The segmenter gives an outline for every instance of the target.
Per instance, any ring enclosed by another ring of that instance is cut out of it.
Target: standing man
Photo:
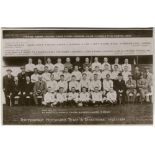
[[[66,61],[64,64],[64,69],[65,67],[68,68],[68,71],[71,72],[73,68],[73,66],[69,57],[68,58],[67,56]]]
[[[74,66],[78,66],[80,72],[81,70],[82,72],[82,63],[80,61],[80,57],[76,57],[75,60]]]
[[[105,65],[109,66],[108,67],[109,72],[111,70],[111,66],[108,61],[108,58],[106,56],[103,61],[102,67],[102,71],[106,70],[105,69]],[[107,68],[106,67],[106,69],[107,69]]]
[[[39,76],[37,68],[35,66],[34,71],[34,72],[31,76],[31,81],[33,84],[38,81],[38,76]]]
[[[141,74],[139,70],[139,67],[137,65],[134,69],[133,75],[133,79],[137,81],[136,82],[140,79]]]
[[[101,69],[101,64],[98,60],[98,57],[95,57],[94,59],[94,63],[93,61],[91,68],[92,66],[92,71],[94,71],[96,66],[100,67],[99,68],[100,71]]]
[[[26,82],[24,88],[24,92],[23,97],[24,103],[25,105],[29,105],[32,104],[33,94],[33,85],[30,80],[30,77],[28,76],[26,76]]]
[[[126,66],[128,70],[130,73],[131,71],[131,64],[128,63],[128,59],[127,58],[124,60],[124,64],[122,64],[122,69],[124,72],[125,68]]]
[[[119,63],[119,58],[115,58],[115,61],[113,65],[112,66],[112,70],[114,70],[114,66],[117,65],[118,66],[118,70],[121,72],[122,71],[122,67]]]
[[[101,89],[101,80],[98,79],[98,74],[94,74],[94,78],[90,83],[90,90],[93,91],[95,90],[95,87],[98,87],[99,92]]]
[[[45,70],[43,74],[42,73],[42,77],[43,81],[47,82],[50,81],[50,75],[51,75],[48,71],[48,66],[43,67],[46,68],[43,70]]]
[[[58,68],[58,72],[63,72],[64,70],[64,65],[62,64],[62,60],[63,59],[59,58],[58,57],[57,62],[54,66],[54,68],[57,67]]]
[[[23,105],[24,105],[24,96],[25,94],[24,95],[25,90],[24,89],[26,88],[24,88],[26,81],[26,76],[28,76],[26,72],[25,73],[25,68],[23,65],[21,68],[21,71],[18,75],[18,82],[20,91],[21,101],[20,103]]]
[[[30,78],[33,73],[35,66],[33,63],[32,58],[29,58],[28,60],[28,64],[25,65],[25,68],[26,72],[28,75],[29,77],[30,75]]]
[[[63,87],[64,92],[67,92],[68,88],[68,84],[67,81],[64,80],[64,75],[62,75],[64,74],[60,75],[60,82],[59,80],[57,87],[58,85],[58,91],[60,87]]]
[[[48,71],[51,73],[52,73],[54,69],[54,65],[51,63],[51,59],[49,58],[47,58],[47,61],[45,65],[46,66],[48,67]]]
[[[44,71],[44,65],[42,64],[42,60],[40,59],[38,59],[38,64],[36,66],[37,69],[39,74],[42,74]]]
[[[5,95],[6,105],[9,106],[10,106],[10,102],[13,103],[12,100],[13,102],[12,97],[14,83],[14,79],[13,75],[11,75],[12,70],[10,69],[5,70],[7,71],[7,73],[3,78],[3,90]]]
[[[86,69],[87,66],[89,71],[91,68],[91,63],[89,62],[89,58],[87,58],[89,57],[85,58],[85,61],[83,65],[83,70],[87,70]]]
[[[121,104],[125,102],[125,96],[126,88],[125,81],[124,81],[121,73],[118,74],[118,79],[114,81],[114,89],[116,90],[117,96],[117,100],[119,104]]]

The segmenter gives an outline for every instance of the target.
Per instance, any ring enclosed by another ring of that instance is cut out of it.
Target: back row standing
[[[70,58],[68,57],[67,56],[66,61],[63,65],[61,58],[58,58],[56,64],[52,64],[51,59],[49,58],[47,58],[47,61],[45,65],[44,66],[41,59],[38,59],[38,63],[35,65],[33,62],[32,58],[29,58],[28,60],[28,64],[25,65],[26,72],[30,75],[34,72],[34,68],[37,68],[38,71],[41,75],[44,71],[44,67],[47,66],[49,71],[50,72],[52,73],[53,72],[55,67],[57,67],[60,72],[64,71],[64,67],[65,68],[67,67],[70,73],[73,70],[74,66],[78,66],[79,70],[81,71],[85,70],[86,67],[90,68],[88,69],[94,71],[96,66],[98,66],[99,70],[103,71],[107,69],[107,65],[108,66],[108,70],[114,70],[115,66],[117,65],[119,71],[124,71],[126,67],[129,72],[131,71],[131,64],[128,63],[128,59],[126,59],[124,60],[124,64],[120,65],[119,63],[119,59],[117,58],[115,58],[115,63],[112,65],[109,64],[108,59],[107,57],[104,57],[102,65],[99,61],[97,56],[96,58],[95,56],[94,61],[91,65],[89,58],[87,58],[86,56],[85,61],[82,65],[79,57],[76,57],[75,61],[72,65]]]

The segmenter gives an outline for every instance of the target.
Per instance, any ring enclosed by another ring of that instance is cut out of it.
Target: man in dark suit
[[[24,86],[24,90],[23,94],[24,92],[23,97],[24,104],[28,105],[32,104],[33,94],[33,85],[30,80],[30,77],[28,76],[26,76],[26,82]]]
[[[47,90],[46,81],[45,83],[42,79],[42,77],[40,74],[38,77],[38,81],[35,83],[33,91],[34,91],[33,97],[34,97],[35,104],[38,105],[39,104],[38,100],[40,100],[40,102],[42,102],[44,94],[45,94]]]
[[[24,85],[25,87],[27,72],[26,74],[25,68],[23,65],[21,68],[21,72],[17,75],[18,79],[18,83],[20,91],[21,100],[21,104],[24,105],[24,97],[25,93],[24,95],[25,90],[23,89],[25,89]]]
[[[10,103],[14,104],[13,103],[12,97],[14,82],[14,77],[15,76],[11,75],[12,70],[11,69],[7,69],[7,76],[6,74],[3,78],[3,90],[5,95],[6,105],[10,106]]]
[[[121,73],[118,74],[118,79],[114,81],[114,89],[116,90],[117,94],[117,100],[119,104],[120,104],[124,103],[125,99],[125,95],[126,89],[125,81],[124,81]]]
[[[20,98],[21,100],[20,95],[20,91],[18,83],[18,77],[15,77],[14,79],[15,83],[14,81],[13,92],[12,96],[13,98],[13,104],[16,105],[20,105]]]

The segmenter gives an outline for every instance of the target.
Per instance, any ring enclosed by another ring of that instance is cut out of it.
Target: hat
[[[9,68],[5,71],[11,71],[11,72],[13,71]]]

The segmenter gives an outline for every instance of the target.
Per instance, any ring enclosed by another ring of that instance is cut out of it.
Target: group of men
[[[107,57],[103,57],[103,63],[99,63],[98,57],[95,57],[93,62],[91,64],[89,58],[85,57],[85,62],[82,64],[80,60],[80,57],[76,57],[74,63],[71,63],[71,59],[68,57],[63,65],[61,58],[58,58],[56,64],[52,64],[51,59],[48,57],[45,66],[39,58],[36,66],[33,62],[32,58],[28,58],[28,64],[21,67],[21,72],[15,77],[11,74],[12,70],[7,68],[7,74],[3,78],[3,88],[7,105],[28,105],[33,103],[36,105],[59,106],[73,105],[74,106],[87,106],[92,105],[96,106],[103,105],[106,103],[115,104],[119,103],[120,104],[127,102],[135,103],[138,95],[141,103],[151,101],[150,97],[152,94],[152,74],[147,67],[145,72],[140,72],[139,68],[137,65],[132,72],[131,64],[128,63],[128,59],[124,59],[124,64],[119,64],[119,59],[115,57],[115,61],[113,65],[110,65]]]

